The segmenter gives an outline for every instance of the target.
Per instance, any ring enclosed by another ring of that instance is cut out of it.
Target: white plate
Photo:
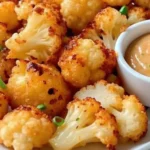
[[[148,131],[146,136],[141,140],[139,141],[141,142],[135,143],[129,143],[121,145],[118,145],[116,149],[119,150],[150,150],[150,110],[149,108],[147,112],[149,120],[148,127]],[[96,143],[92,144],[88,144],[87,146],[79,148],[73,149],[76,150],[106,150],[106,148],[100,144]],[[2,147],[4,146],[0,146],[0,150],[7,150],[9,149]],[[48,148],[43,148],[40,150],[51,150],[53,149],[46,147]]]

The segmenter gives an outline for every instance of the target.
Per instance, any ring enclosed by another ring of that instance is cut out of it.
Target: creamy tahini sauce
[[[150,76],[150,34],[146,34],[146,35],[140,37],[131,43],[128,48],[125,54],[125,58],[127,62],[133,69],[142,74],[148,76]]]

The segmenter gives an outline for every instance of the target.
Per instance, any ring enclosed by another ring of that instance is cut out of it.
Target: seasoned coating
[[[8,54],[8,50],[6,49],[2,49],[4,50],[0,51],[0,76],[5,83],[7,83],[9,78],[12,71],[12,69],[15,65],[15,60],[10,59],[6,59],[6,58]]]
[[[6,40],[11,36],[7,33],[7,29],[6,25],[5,25],[1,23],[0,24],[0,45],[3,46],[4,46],[5,40]]]
[[[43,111],[50,115],[55,116],[53,115],[58,115],[66,106],[67,103],[70,98],[70,91],[59,72],[55,67],[51,66],[41,65],[34,62],[17,61],[17,65],[13,69],[12,74],[7,85],[8,93],[11,101],[10,102],[11,107],[14,108],[19,107],[17,106],[28,104],[26,105],[31,105],[36,107],[40,104],[44,104],[47,108]]]
[[[105,2],[110,6],[121,6],[129,4],[131,1],[132,0],[102,0]]]
[[[74,95],[76,96],[74,97],[78,98],[83,99],[87,97],[91,97],[96,99],[96,100],[100,101],[100,102],[102,106],[103,107],[107,109],[111,108],[109,107],[111,106],[117,109],[121,110],[122,104],[122,100],[124,93],[124,89],[120,86],[116,84],[112,83],[113,84],[106,84],[108,83],[104,81],[100,81],[98,82],[93,85],[89,85],[86,87],[84,87]]]
[[[134,0],[135,3],[139,6],[146,8],[150,8],[150,0]]]
[[[7,114],[8,110],[8,97],[3,93],[1,89],[0,90],[0,118],[1,120],[4,116],[5,115]]]
[[[0,5],[0,23],[6,24],[5,25],[9,31],[10,30],[16,28],[18,25],[17,15],[16,14],[14,8],[15,10],[15,3],[10,1],[4,1],[6,2],[1,2]]]
[[[141,21],[143,21],[149,18],[150,17],[149,13],[150,15],[150,11],[147,10],[141,7],[133,7],[129,9],[128,14],[128,21],[129,25],[131,25]]]
[[[116,118],[119,128],[119,132],[121,136],[125,139],[130,139],[136,142],[137,140],[138,142],[141,137],[145,136],[146,132],[147,132],[148,120],[145,110],[144,106],[143,106],[137,98],[136,96],[132,95],[131,96],[127,96],[123,99],[122,104],[122,109],[123,110],[119,111],[115,109],[112,109],[112,113]]]
[[[67,23],[67,26],[73,30],[75,32],[80,32],[83,28],[87,27],[86,26],[102,8],[104,8],[104,4],[105,5],[102,0],[63,0],[63,2],[61,4],[61,12],[64,19]]]
[[[127,140],[138,141],[144,136],[147,131],[148,123],[148,118],[144,107],[136,97],[137,96],[130,95],[132,96],[126,96],[125,97],[123,88],[118,85],[114,84],[109,84],[105,81],[100,81],[94,84],[96,85],[90,85],[84,88],[83,88],[78,92],[75,95],[76,98],[84,99],[88,97],[94,98],[102,104],[102,106],[116,117],[117,122],[119,129],[119,133],[123,140]]]
[[[18,4],[15,8],[15,11],[17,15],[18,20],[27,20],[29,15],[31,14],[29,13],[32,13],[34,6],[42,1],[43,0],[20,0]]]
[[[40,62],[47,61],[48,58],[56,53],[59,49],[62,43],[62,37],[65,33],[66,32],[66,28],[59,13],[59,10],[53,5],[45,5],[40,4],[36,6],[31,14],[28,19],[26,27],[19,33],[14,33],[11,38],[6,41],[6,45],[10,50],[8,57],[8,58],[29,59],[35,58],[36,59]]]
[[[121,15],[121,13],[115,9],[110,7],[108,7],[103,10],[95,16],[94,21],[89,24],[79,35],[78,37],[83,38],[88,38],[94,40],[103,40],[104,43],[107,48],[109,48],[114,49],[116,41],[120,34],[129,26],[133,24],[150,18],[150,10],[147,10],[141,7],[137,7],[133,6],[135,7],[129,7],[128,15],[128,19],[125,15]]]
[[[58,65],[60,66],[62,75],[66,81],[70,83],[72,85],[79,88],[104,78],[107,74],[111,73],[113,69],[116,65],[116,56],[114,51],[113,50],[109,50],[105,47],[101,41],[94,41],[90,39],[83,39],[81,38],[77,39],[75,38],[68,44],[62,55],[59,60]]]
[[[125,15],[121,15],[121,13],[117,10],[113,8],[109,7],[106,8],[102,10],[102,11],[98,13],[94,19],[94,25],[96,29],[96,30],[100,36],[101,36],[106,47],[110,49],[114,49],[116,41],[121,32],[123,32],[126,28],[128,25],[127,19]]]
[[[46,114],[45,114],[36,108],[29,106],[20,106],[20,107],[13,111],[7,114],[0,122],[0,129],[1,127],[0,134],[0,142],[5,145],[5,146],[10,148],[13,147],[14,149],[15,150],[32,150],[34,147],[41,148],[43,145],[48,143],[49,138],[51,138],[51,137],[55,131],[55,127],[51,121]]]
[[[40,3],[47,4],[55,4],[60,5],[60,4],[62,0],[20,0],[18,4],[15,8],[15,11],[17,15],[18,20],[27,20],[29,16],[32,12],[35,6]]]
[[[111,115],[104,109],[100,106],[100,103],[96,102],[96,100],[91,98],[87,98],[82,101],[78,99],[76,99],[68,104],[68,112],[63,125],[57,128],[57,129],[54,135],[50,140],[50,144],[51,144],[54,150],[69,150],[75,147],[82,146],[86,145],[87,143],[96,142],[100,142],[104,144],[109,150],[115,149],[115,145],[117,144],[117,126],[115,118]]]

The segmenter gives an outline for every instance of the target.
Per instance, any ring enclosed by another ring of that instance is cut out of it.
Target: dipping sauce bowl
[[[125,90],[130,94],[135,94],[145,106],[149,106],[150,108],[150,77],[143,75],[131,68],[126,61],[124,57],[125,55],[125,53],[131,43],[141,36],[146,34],[150,33],[150,20],[146,20],[148,21],[143,21],[135,24],[131,26],[124,32],[120,35],[116,43],[115,49],[117,54],[117,59],[118,65],[117,70],[118,68],[118,73],[122,80]]]

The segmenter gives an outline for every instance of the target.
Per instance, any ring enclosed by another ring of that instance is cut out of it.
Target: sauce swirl
[[[131,43],[127,49],[125,55],[125,59],[130,66],[135,70],[140,73],[146,76],[150,76],[150,34],[145,34],[147,35],[144,35],[140,37]]]

